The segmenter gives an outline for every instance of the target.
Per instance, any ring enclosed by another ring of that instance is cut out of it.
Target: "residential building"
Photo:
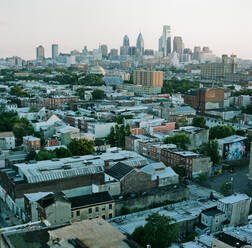
[[[112,122],[110,123],[96,122],[89,122],[88,121],[87,126],[88,133],[94,134],[95,138],[103,138],[108,136],[111,130],[111,127],[114,127],[116,123]]]
[[[43,106],[50,109],[54,109],[59,108],[64,104],[66,104],[72,102],[77,102],[79,99],[79,97],[75,96],[50,96],[52,97],[43,98]]]
[[[161,71],[153,71],[135,70],[133,76],[133,83],[137,85],[149,86],[153,86],[162,87],[163,85],[163,72]]]
[[[105,219],[109,219],[115,217],[115,203],[113,199],[108,192],[98,192],[100,193],[96,193],[89,195],[79,196],[71,198],[69,198],[70,203],[71,201],[72,211],[72,221],[78,221],[88,219],[101,218]]]
[[[39,138],[32,136],[24,136],[23,138],[23,142],[24,150],[26,151],[39,150],[41,146],[40,138]]]
[[[0,132],[0,149],[5,150],[14,149],[15,147],[15,137],[13,132]]]

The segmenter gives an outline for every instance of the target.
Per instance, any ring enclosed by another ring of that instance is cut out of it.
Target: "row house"
[[[80,97],[74,96],[51,96],[53,97],[44,98],[43,101],[43,106],[44,106],[50,109],[55,109],[60,107],[61,105],[66,104],[72,102],[78,102],[79,98]]]

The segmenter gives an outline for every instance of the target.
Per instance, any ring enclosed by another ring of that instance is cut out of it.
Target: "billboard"
[[[246,157],[247,155],[247,139],[245,140],[243,140],[231,143],[225,144],[224,143],[223,152],[223,159],[226,160],[239,160]]]

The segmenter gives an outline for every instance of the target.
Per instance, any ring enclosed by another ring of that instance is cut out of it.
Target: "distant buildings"
[[[52,59],[56,59],[59,53],[58,48],[58,44],[52,44]]]
[[[137,38],[136,46],[137,50],[137,52],[141,57],[144,53],[144,40],[142,36],[141,32],[140,32]]]
[[[39,60],[43,60],[45,57],[44,47],[41,45],[37,47],[36,50],[36,59]]]
[[[16,148],[15,147],[15,137],[13,133],[14,132],[1,132],[0,135],[0,149],[7,150]]]
[[[161,45],[161,40],[162,42],[162,47],[163,57],[165,57],[172,52],[172,48],[171,31],[171,27],[167,25],[164,25],[163,27],[162,40],[160,37],[159,44]],[[161,46],[160,48],[161,51]]]
[[[107,58],[108,54],[108,48],[106,44],[102,44],[100,47],[102,56],[103,58]]]
[[[184,49],[184,45],[182,39],[182,37],[176,36],[175,35],[173,42],[173,52],[175,52],[179,54],[180,55],[182,54]]]

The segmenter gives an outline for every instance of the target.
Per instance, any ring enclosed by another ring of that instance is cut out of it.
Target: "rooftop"
[[[121,179],[135,169],[133,169],[133,168],[128,165],[127,165],[123,163],[120,162],[118,163],[109,169],[105,171],[105,173],[112,177],[118,179],[116,180],[121,180]]]
[[[232,195],[218,200],[221,202],[227,204],[232,204],[242,201],[250,199],[246,194],[234,194]]]
[[[108,192],[98,192],[100,193],[95,193],[90,195],[86,195],[69,198],[69,200],[71,203],[71,207],[74,208],[79,208],[87,206],[99,204],[104,203],[112,202],[113,200],[113,199]]]
[[[248,139],[246,138],[248,137],[245,137],[237,135],[232,135],[234,136],[225,137],[227,138],[218,139],[218,143],[224,144],[238,142],[244,140]]]

